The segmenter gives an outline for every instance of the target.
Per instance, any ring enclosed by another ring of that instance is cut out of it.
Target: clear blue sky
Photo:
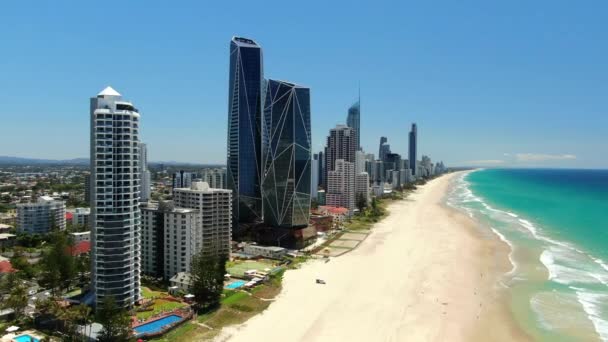
[[[414,120],[419,126],[419,152],[450,164],[581,167],[608,167],[608,30],[606,1],[523,1],[342,2],[326,1],[217,1],[211,2],[155,1],[13,1],[0,4],[0,155],[45,158],[88,157],[89,135],[89,98],[110,84],[142,111],[142,139],[148,143],[151,161],[225,162],[227,112],[228,46],[233,34],[255,38],[264,48],[265,77],[288,80],[311,87],[313,146],[319,151],[329,128],[345,121],[348,106],[356,99],[359,82],[362,95],[362,144],[366,150],[377,154],[379,136],[386,135],[394,151],[406,155],[408,126]]]

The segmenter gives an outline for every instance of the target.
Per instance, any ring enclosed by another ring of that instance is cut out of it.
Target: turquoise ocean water
[[[480,223],[480,228],[490,230],[511,247],[509,258],[513,268],[505,275],[501,284],[509,292],[510,308],[521,327],[536,340],[549,341],[608,341],[608,170],[490,169],[468,173],[456,178],[447,199],[447,204],[465,213]]]

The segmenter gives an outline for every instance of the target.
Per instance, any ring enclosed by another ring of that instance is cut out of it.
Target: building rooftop
[[[260,47],[254,40],[247,38],[242,37],[238,37],[234,36],[231,41],[240,46],[252,47],[256,47],[258,48]]]
[[[11,263],[9,262],[11,261],[0,261],[0,274],[5,273],[10,273],[15,272],[17,271],[13,268]]]
[[[99,93],[98,92],[98,96],[121,96],[121,94],[119,93],[114,89],[110,86],[108,86]]]

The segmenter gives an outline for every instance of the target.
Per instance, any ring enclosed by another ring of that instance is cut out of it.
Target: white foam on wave
[[[512,217],[516,218],[520,217],[519,216],[515,214],[510,212],[506,212],[506,214]]]
[[[550,246],[542,252],[539,258],[541,262],[547,269],[549,273],[549,280],[566,285],[577,284],[602,285],[608,285],[608,274],[604,269],[593,267],[594,263],[589,263],[588,256],[573,249],[568,249],[561,246]]]
[[[597,333],[602,341],[608,341],[608,321],[602,318],[602,312],[599,305],[605,305],[608,301],[608,295],[606,294],[593,293],[580,288],[573,287],[576,291],[576,295],[579,302],[582,306],[587,316],[591,321]]]
[[[491,227],[489,228],[504,242],[509,246],[510,250],[508,257],[510,262],[512,266],[512,268],[508,273],[507,271],[507,275],[509,275],[515,272],[517,268],[517,264],[514,259],[513,255],[514,251],[514,246],[511,241],[507,240],[505,236],[495,229]]]

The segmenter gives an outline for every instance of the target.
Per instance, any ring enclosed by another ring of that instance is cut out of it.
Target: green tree
[[[360,213],[364,213],[363,212],[367,205],[367,199],[365,195],[366,194],[360,193],[357,196],[357,208],[358,208]]]
[[[114,297],[110,296],[104,298],[98,311],[97,320],[104,326],[96,341],[103,342],[122,342],[129,341],[131,333],[131,320],[128,312],[124,309],[117,306]]]
[[[209,310],[219,306],[221,296],[223,289],[224,276],[226,273],[226,263],[228,259],[226,255],[222,255],[208,254],[201,251],[194,256],[192,260],[191,283],[191,289],[197,303],[203,311]]]
[[[50,238],[51,244],[50,249],[45,252],[41,263],[43,267],[43,271],[41,279],[41,284],[53,290],[57,294],[62,288],[69,289],[71,282],[76,274],[76,264],[75,259],[70,252],[70,243],[68,237],[63,232],[58,231],[50,233]]]
[[[11,290],[7,298],[4,299],[0,304],[3,309],[10,309],[14,310],[14,313],[17,318],[20,318],[24,316],[24,311],[28,303],[28,299],[26,289],[23,285],[18,283]]]

